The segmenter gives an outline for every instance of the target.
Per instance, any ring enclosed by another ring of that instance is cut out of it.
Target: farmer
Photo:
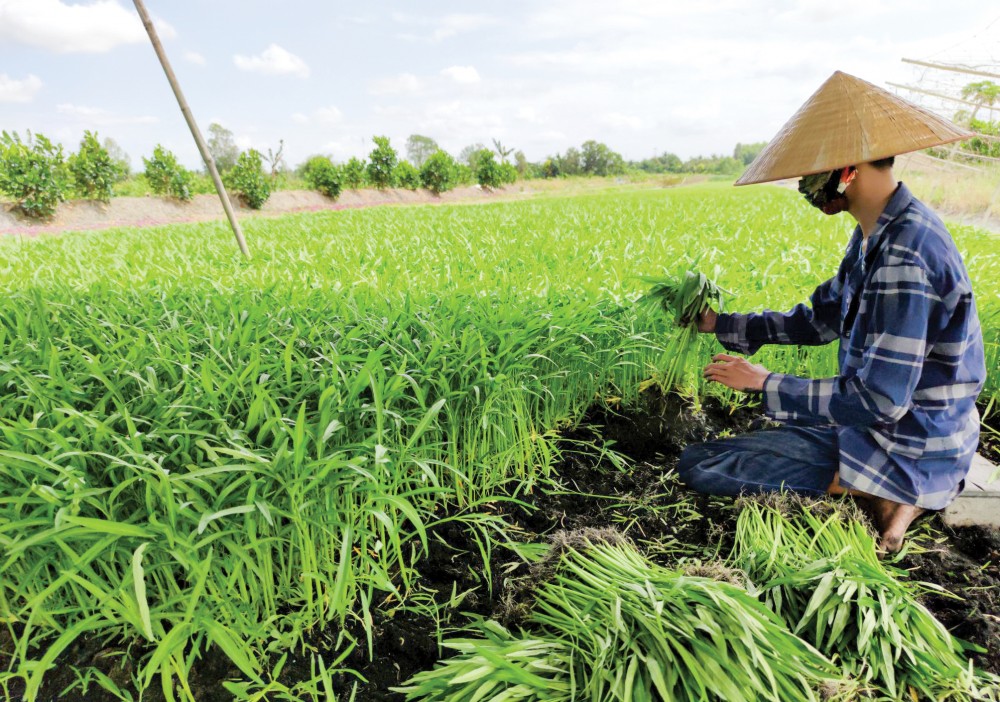
[[[951,123],[855,77],[837,72],[806,102],[748,168],[736,185],[800,177],[798,188],[808,202],[828,215],[846,211],[858,222],[837,273],[813,292],[810,304],[799,304],[787,313],[719,314],[707,309],[699,318],[699,331],[713,333],[727,350],[752,355],[765,343],[811,345],[839,342],[839,376],[813,380],[774,372],[738,356],[719,353],[705,369],[705,378],[737,390],[760,392],[767,416],[787,423],[779,428],[687,447],[677,468],[682,482],[703,493],[726,495],[784,489],[811,495],[851,493],[869,502],[880,532],[880,550],[898,552],[909,524],[924,511],[942,509],[958,495],[978,444],[979,420],[975,402],[985,380],[984,347],[969,277],[957,248],[941,220],[893,177],[893,156],[970,137]]]

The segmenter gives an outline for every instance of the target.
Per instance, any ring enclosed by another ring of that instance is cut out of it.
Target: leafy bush
[[[310,157],[295,169],[295,174],[303,179],[308,183],[314,172],[322,168],[327,164],[333,165],[331,160],[328,156],[316,154]]]
[[[457,179],[457,183],[463,185],[470,185],[474,183],[476,179],[474,170],[463,163],[457,163],[456,169]]]
[[[22,141],[17,133],[4,132],[0,136],[0,190],[15,200],[17,209],[31,218],[48,218],[54,215],[58,203],[65,200],[68,183],[68,175],[61,145],[54,144],[41,134],[33,135],[29,132],[27,142]]]
[[[372,138],[376,146],[369,155],[369,161],[367,168],[368,182],[377,188],[382,189],[389,187],[393,184],[393,178],[398,159],[396,151],[391,147],[388,136],[377,136]]]
[[[500,179],[502,184],[512,184],[517,181],[519,174],[517,168],[512,164],[508,162],[505,162],[499,165],[500,173]]]
[[[192,200],[192,174],[177,162],[175,155],[161,145],[157,144],[150,159],[143,158],[145,169],[145,176],[151,188],[155,194],[172,196],[184,201]]]
[[[353,157],[348,160],[343,169],[343,185],[350,189],[357,189],[363,186],[366,182],[366,164],[364,160]]]
[[[398,163],[395,170],[394,179],[397,186],[412,190],[415,190],[421,187],[421,177],[420,173],[409,161],[403,160]]]
[[[420,171],[420,178],[423,186],[437,194],[453,189],[458,184],[458,165],[449,153],[439,149],[426,160]]]
[[[74,189],[79,196],[98,200],[105,203],[110,201],[114,184],[121,180],[120,165],[115,162],[108,151],[98,140],[97,134],[86,130],[78,152],[69,158],[69,168],[73,178]]]
[[[263,159],[261,153],[255,149],[250,149],[240,154],[228,175],[231,184],[245,203],[252,209],[260,209],[270,196],[271,190],[270,182],[263,169]]]
[[[336,199],[342,190],[344,176],[342,170],[332,163],[330,159],[324,156],[316,156],[309,159],[303,169],[303,176],[310,187],[329,197]]]
[[[494,189],[503,184],[501,167],[495,160],[493,153],[487,149],[483,149],[477,154],[475,171],[476,179],[480,186],[490,189]]]

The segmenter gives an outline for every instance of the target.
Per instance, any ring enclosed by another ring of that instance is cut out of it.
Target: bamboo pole
[[[246,242],[227,193],[219,174],[215,163],[192,114],[169,62],[154,26],[142,0],[133,0],[135,6],[174,94],[214,184],[240,249],[245,258],[249,259],[250,255]]]
[[[908,90],[913,92],[943,99],[972,106],[986,109],[990,111],[1000,110],[1000,105],[996,106],[988,105],[975,102],[938,92],[932,91],[914,86],[887,81],[887,85],[898,88]]]
[[[913,59],[904,58],[900,59],[905,63],[942,70],[978,76],[994,78],[1000,79],[1000,74],[982,71],[964,67],[917,60]]]

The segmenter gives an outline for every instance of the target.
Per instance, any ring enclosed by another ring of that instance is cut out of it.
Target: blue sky
[[[387,134],[400,150],[411,132],[429,135],[454,154],[467,144],[497,139],[537,160],[593,137],[633,159],[668,150],[683,156],[730,152],[735,143],[768,139],[829,74],[840,68],[877,84],[934,78],[900,62],[903,56],[1000,65],[1000,7],[992,0],[775,0],[657,0],[553,0],[546,2],[326,2],[238,0],[146,0],[201,129],[216,120],[233,131],[242,147],[273,148],[282,137],[292,166],[315,152],[341,158],[368,153],[373,134]],[[124,0],[0,0],[0,128],[43,132],[73,148],[88,127],[121,143],[137,168],[159,141],[192,167],[198,164],[197,152],[132,5]]]

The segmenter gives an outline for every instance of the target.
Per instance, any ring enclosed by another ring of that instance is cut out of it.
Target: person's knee
[[[707,492],[704,479],[705,469],[703,465],[709,454],[703,445],[689,445],[682,452],[676,470],[679,481],[688,488],[701,492]]]

